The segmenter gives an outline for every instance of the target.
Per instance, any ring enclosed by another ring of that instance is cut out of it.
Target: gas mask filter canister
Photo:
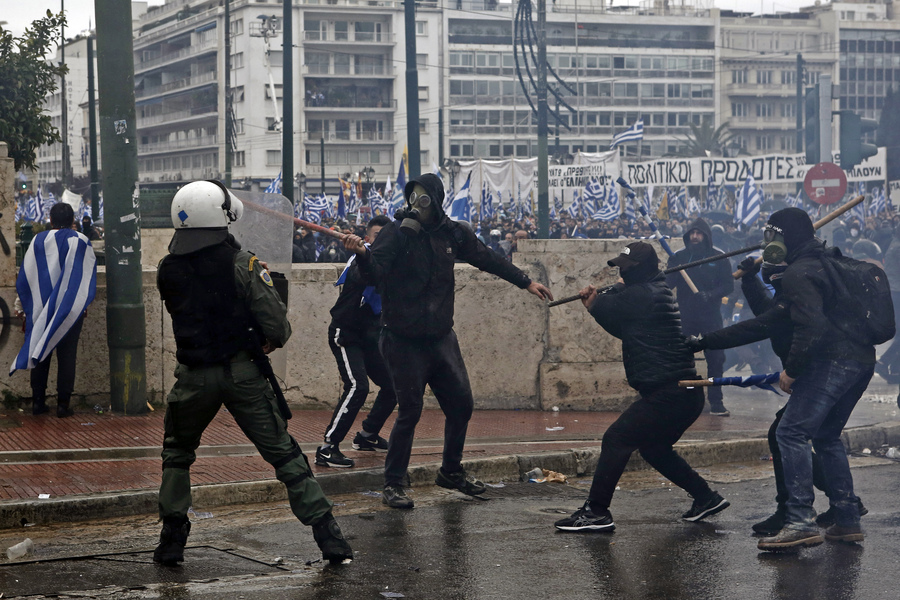
[[[427,223],[432,220],[433,212],[432,200],[421,186],[415,185],[413,190],[407,200],[407,209],[398,215],[402,218],[400,226],[401,231],[408,235],[413,236],[417,235],[422,229],[422,223]]]
[[[783,231],[779,228],[771,224],[767,224],[764,230],[764,238],[763,261],[772,264],[784,263],[787,255],[787,250],[784,238]]]

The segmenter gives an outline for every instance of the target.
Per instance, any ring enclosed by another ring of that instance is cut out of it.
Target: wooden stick
[[[344,234],[335,230],[301,219],[297,218],[246,200],[241,200],[244,206],[258,212],[286,220],[290,220],[296,225],[342,240],[347,236]]]
[[[848,211],[865,200],[865,195],[859,195],[849,201],[844,205],[817,221],[813,224],[814,230],[817,230]],[[745,273],[743,270],[739,269],[733,273],[734,279],[740,279]],[[761,264],[763,260],[761,256],[755,260],[755,264]]]
[[[712,381],[708,379],[701,380],[682,380],[678,382],[678,386],[683,388],[702,387],[710,387],[714,385]]]

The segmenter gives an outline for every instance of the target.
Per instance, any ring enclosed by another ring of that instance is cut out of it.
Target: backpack
[[[834,255],[823,257],[823,264],[833,286],[834,293],[830,307],[826,307],[826,314],[833,324],[850,338],[867,345],[879,345],[895,337],[896,330],[894,308],[887,277],[883,269],[875,264],[846,257],[837,252]]]

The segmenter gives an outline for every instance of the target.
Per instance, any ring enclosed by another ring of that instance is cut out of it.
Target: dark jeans
[[[776,438],[776,430],[787,407],[782,407],[776,414],[775,418],[768,431],[768,443],[772,457],[776,488],[776,503],[780,509],[785,509],[788,497],[788,492],[785,484],[781,453]],[[813,485],[830,497],[827,487],[827,481],[819,454],[812,453]]]
[[[78,343],[84,320],[83,314],[72,326],[53,351],[56,355],[57,361],[57,380],[58,406],[68,407],[74,387]],[[33,396],[36,401],[43,402],[46,397],[46,392],[52,355],[35,365],[31,371],[30,380]]]
[[[831,507],[835,509],[837,525],[854,526],[859,524],[858,501],[853,490],[853,483],[845,449],[840,438],[841,432],[855,406],[872,377],[874,365],[845,360],[821,360],[812,362],[807,369],[793,384],[793,390],[776,431],[777,444],[781,451],[785,485],[788,493],[786,523],[786,528],[807,531],[815,530],[812,451],[809,445],[810,439],[823,465]]]
[[[603,436],[600,456],[589,495],[590,506],[595,510],[608,509],[616,486],[632,453],[637,450],[648,463],[665,477],[686,491],[694,498],[701,501],[709,498],[712,492],[707,483],[672,447],[703,410],[703,395],[701,389],[685,389],[670,385],[647,394],[643,394],[611,425]]]
[[[341,329],[332,324],[329,328],[329,346],[336,359],[344,390],[324,435],[325,442],[336,446],[345,438],[369,392],[369,378],[380,388],[371,410],[362,425],[364,432],[378,434],[396,405],[396,399],[387,369],[378,348],[378,328],[365,332],[362,343],[348,343],[340,337]]]
[[[389,447],[385,462],[385,485],[397,486],[404,484],[411,455],[415,428],[421,416],[425,386],[430,386],[445,416],[444,441],[442,466],[447,473],[460,470],[468,423],[473,412],[474,402],[468,377],[456,336],[453,331],[442,337],[422,339],[401,337],[384,329],[381,338],[381,350],[393,382],[398,404],[398,414],[390,436]]]

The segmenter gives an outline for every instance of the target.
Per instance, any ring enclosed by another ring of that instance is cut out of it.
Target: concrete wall
[[[456,266],[456,301],[455,324],[478,408],[547,408],[601,410],[621,408],[634,398],[634,392],[626,384],[620,356],[620,343],[597,326],[578,301],[550,309],[529,293],[467,265]],[[293,404],[333,408],[341,392],[339,374],[326,340],[330,309],[339,292],[332,286],[343,265],[296,264],[290,274],[290,317],[294,333],[286,348],[286,397]],[[549,285],[557,298],[574,294],[588,282],[603,286],[613,282],[613,273],[605,261],[619,253],[628,240],[529,240],[521,242],[514,262],[535,279]],[[80,342],[75,394],[87,405],[108,405],[109,374],[105,308],[106,302],[105,271],[99,268],[97,298],[90,307]],[[153,403],[161,404],[173,382],[174,348],[170,322],[155,289],[155,268],[145,267],[143,277],[145,310],[147,317],[147,393]],[[0,362],[10,365],[24,338],[16,318],[0,338]],[[19,372],[0,381],[0,392],[7,396],[31,397],[27,372]],[[0,296],[11,308],[15,297],[14,287],[0,287]],[[150,244],[151,256],[169,239],[163,232]],[[55,388],[54,367],[48,392]]]

